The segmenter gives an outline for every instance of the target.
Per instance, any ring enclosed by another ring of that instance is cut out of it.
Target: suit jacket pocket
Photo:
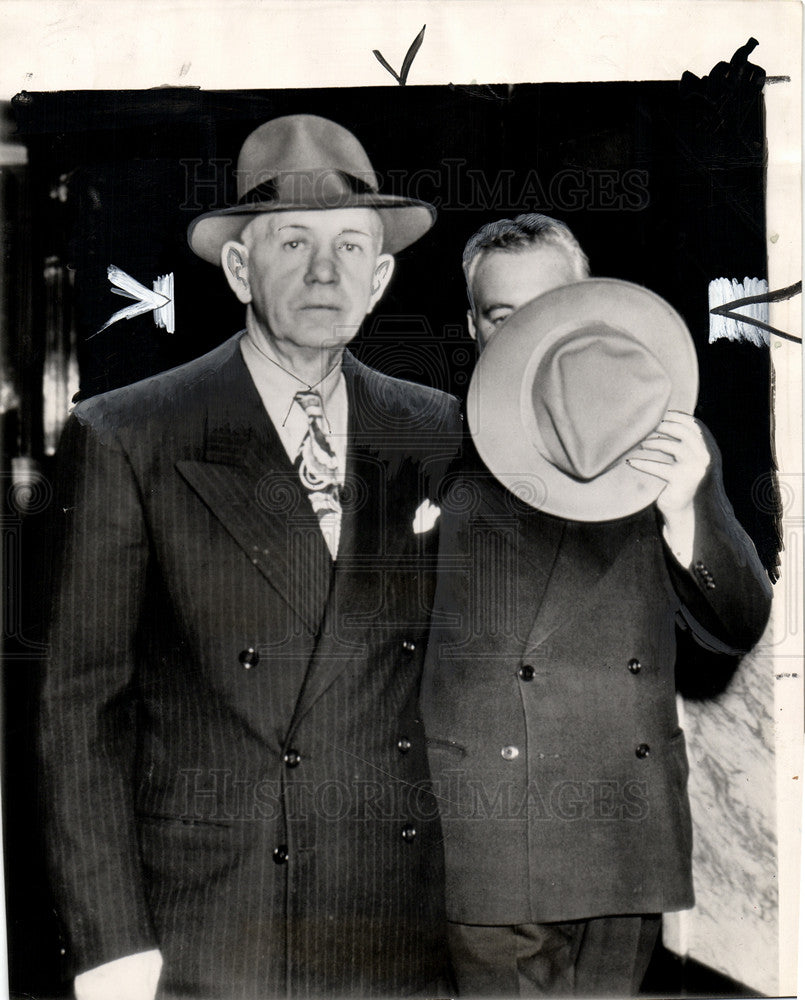
[[[174,884],[184,889],[200,888],[225,875],[242,861],[246,840],[246,828],[253,824],[188,819],[179,817],[146,815],[138,817],[138,832],[141,856],[146,879],[154,888],[164,890],[165,886]]]
[[[221,819],[214,819],[154,814],[138,814],[137,818],[139,823],[143,823],[170,826],[202,826],[231,827],[233,824],[231,820]]]
[[[464,758],[467,754],[467,748],[453,740],[433,737],[426,737],[426,745],[429,750],[444,750],[453,754],[459,758]]]

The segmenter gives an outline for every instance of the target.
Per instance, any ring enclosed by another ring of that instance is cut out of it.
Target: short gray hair
[[[463,252],[462,264],[471,301],[471,280],[480,257],[488,251],[521,252],[535,246],[554,246],[564,251],[576,277],[582,279],[589,276],[590,271],[588,258],[566,224],[560,221],[538,213],[519,214],[515,219],[503,219],[488,223],[479,229],[468,241]]]

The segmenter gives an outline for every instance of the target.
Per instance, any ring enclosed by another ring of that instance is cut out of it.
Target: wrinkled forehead
[[[565,249],[554,244],[544,244],[506,249],[491,248],[481,252],[472,263],[469,275],[469,289],[473,299],[478,305],[498,301],[518,305],[552,288],[570,282],[576,277],[573,262]]]
[[[294,227],[307,230],[321,237],[332,237],[346,232],[367,234],[380,245],[383,235],[382,219],[376,209],[365,207],[352,208],[278,211],[259,214],[249,221],[241,232],[241,241],[248,246],[256,241],[272,237],[282,230]]]

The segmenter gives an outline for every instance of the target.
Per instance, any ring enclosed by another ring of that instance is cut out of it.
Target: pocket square
[[[413,523],[413,530],[416,535],[430,531],[434,526],[441,512],[439,506],[426,499],[419,506],[414,516]]]

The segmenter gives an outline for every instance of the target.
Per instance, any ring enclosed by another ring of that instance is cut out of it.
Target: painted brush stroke
[[[132,300],[132,304],[114,313],[110,318],[93,336],[97,335],[119,320],[134,318],[150,311],[154,312],[154,321],[157,327],[166,329],[168,333],[173,333],[175,328],[175,316],[173,300],[174,288],[174,277],[173,273],[157,277],[152,283],[152,290],[147,288],[120,268],[110,264],[107,270],[108,279],[113,286],[112,292]]]
[[[710,282],[708,288],[708,305],[710,312],[709,344],[721,339],[733,341],[746,341],[760,347],[767,347],[769,343],[769,332],[750,321],[753,320],[769,325],[769,304],[767,300],[750,303],[742,306],[742,313],[750,322],[743,321],[714,310],[744,298],[760,296],[766,296],[768,292],[768,284],[765,279],[745,277],[741,283],[735,279],[718,278]]]

